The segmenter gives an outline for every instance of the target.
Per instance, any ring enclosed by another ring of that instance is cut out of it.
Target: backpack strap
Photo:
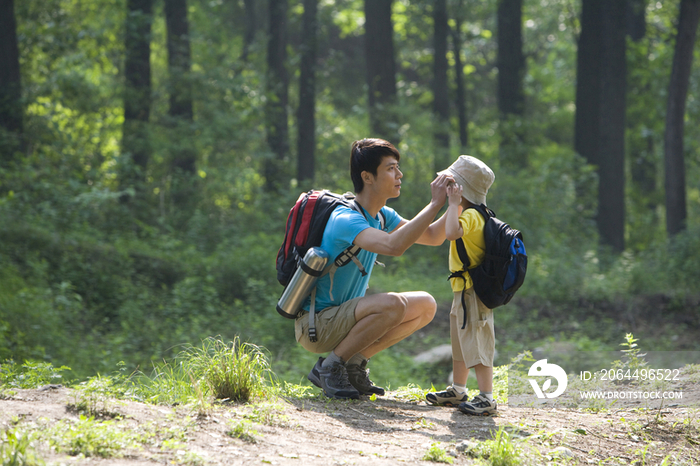
[[[330,278],[329,296],[333,301],[333,294],[334,274],[338,268],[346,265],[351,261],[355,263],[363,277],[367,275],[367,272],[357,256],[362,249],[358,245],[352,244],[341,252],[335,259],[331,265],[322,274],[329,274]],[[315,302],[316,286],[312,290],[309,313],[309,338],[311,342],[316,342],[315,313]],[[362,214],[364,218],[368,220],[364,210],[351,193],[346,193],[342,196],[349,201],[349,207]],[[386,222],[385,214],[380,210],[379,214],[380,228],[384,230]],[[381,262],[375,260],[375,263],[384,266]]]
[[[380,229],[385,232],[386,224],[386,216],[382,209],[380,209],[379,214]],[[357,206],[356,210],[363,214],[363,215],[367,220],[367,217],[363,208],[355,198],[353,203]],[[385,268],[385,264],[375,259],[375,264]]]
[[[464,242],[462,238],[458,238],[455,242],[459,258],[463,265],[461,270],[452,273],[447,279],[458,278],[462,279],[464,283],[464,287],[461,294],[461,300],[463,311],[463,322],[462,329],[466,328],[467,322],[467,312],[465,299],[466,285],[466,279],[463,273],[468,273],[467,270],[470,264],[470,260],[468,256]]]
[[[308,329],[310,342],[315,343],[317,340],[317,336],[315,324],[315,305],[316,289],[315,285],[310,296],[311,302],[310,300],[309,320],[308,318],[309,327]]]
[[[463,280],[465,286],[462,291],[461,300],[463,311],[463,322],[462,329],[466,328],[467,322],[467,313],[465,297],[466,287],[466,279],[463,274],[468,272],[471,262],[467,253],[465,243],[461,237],[455,240],[455,241],[458,256],[463,265],[461,270],[452,273],[447,279],[458,278]],[[484,218],[487,222],[491,217],[495,217],[495,212],[482,203],[481,205],[467,207],[478,211]]]
[[[335,259],[333,263],[326,272],[330,275],[331,282],[329,291],[331,300],[333,297],[332,293],[333,285],[333,280],[335,272],[338,268],[344,266],[352,261],[358,268],[363,277],[367,275],[367,273],[364,267],[357,257],[357,256],[362,249],[358,245],[352,244],[340,253]],[[362,214],[365,219],[369,221],[365,212],[361,205],[357,201],[350,193],[347,193],[343,196],[350,201],[350,208]],[[381,229],[384,230],[386,222],[386,218],[383,212],[380,210],[379,220]],[[375,260],[375,263],[384,266],[381,262]]]
[[[472,209],[476,210],[484,217],[485,221],[488,221],[490,217],[491,218],[496,216],[495,212],[489,208],[484,204],[480,204],[479,206],[472,205],[466,209]]]

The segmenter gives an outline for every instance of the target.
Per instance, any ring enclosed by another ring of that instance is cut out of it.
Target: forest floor
[[[35,440],[30,448],[48,464],[144,465],[150,464],[233,465],[271,464],[287,465],[408,464],[431,464],[425,456],[459,465],[476,464],[657,464],[680,465],[700,464],[700,381],[684,384],[683,402],[646,410],[641,404],[619,410],[611,407],[595,412],[557,407],[514,407],[500,404],[497,416],[481,417],[465,415],[453,408],[434,407],[400,392],[390,392],[375,400],[337,401],[318,396],[253,404],[219,404],[202,411],[181,406],[172,407],[117,400],[101,400],[99,406],[103,417],[91,419],[76,413],[76,391],[59,385],[36,390],[16,390],[2,394],[0,401],[0,430],[32,432]],[[509,440],[499,447],[492,439],[499,430],[507,432]]]
[[[565,395],[537,406],[516,406],[516,396],[511,394],[510,403],[500,403],[496,416],[482,417],[464,415],[456,409],[431,406],[422,401],[422,391],[404,387],[373,400],[366,397],[358,401],[328,400],[315,388],[299,397],[276,397],[249,404],[220,403],[191,406],[165,406],[100,397],[81,390],[58,385],[30,390],[0,390],[0,463],[5,464],[42,464],[5,461],[9,452],[33,453],[47,464],[143,465],[152,464],[203,465],[253,465],[264,464],[322,466],[361,464],[391,465],[400,464],[428,464],[437,461],[459,465],[536,465],[551,464],[700,465],[700,365],[696,363],[682,368],[681,381],[673,390],[682,390],[682,399],[668,400],[661,404],[646,401],[567,404]],[[620,329],[634,328],[635,334],[666,334],[663,325],[672,325],[691,350],[698,337],[697,312],[683,312],[682,316],[695,316],[693,322],[673,322],[656,302],[651,305],[657,311],[638,315],[636,320],[621,322]],[[447,334],[447,319],[436,318],[432,331]],[[82,402],[95,417],[77,412]],[[34,439],[29,446],[17,439],[21,436]],[[627,314],[617,311],[618,321]],[[503,442],[494,441],[499,435]]]

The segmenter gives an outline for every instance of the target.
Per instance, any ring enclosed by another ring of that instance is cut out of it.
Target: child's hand
[[[451,183],[447,188],[447,193],[448,197],[449,205],[459,206],[461,203],[463,189],[462,186],[457,183]]]

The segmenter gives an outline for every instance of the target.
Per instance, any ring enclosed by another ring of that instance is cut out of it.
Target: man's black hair
[[[377,175],[377,169],[383,157],[388,156],[394,157],[398,162],[400,159],[400,154],[394,145],[387,141],[382,139],[372,138],[368,138],[356,141],[352,144],[350,168],[351,168],[351,177],[354,187],[354,192],[358,194],[364,189],[364,183],[361,176],[362,171],[366,171],[375,176]]]

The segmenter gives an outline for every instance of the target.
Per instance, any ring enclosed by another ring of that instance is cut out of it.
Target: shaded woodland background
[[[273,307],[283,288],[275,280],[274,262],[289,209],[301,191],[312,188],[351,191],[348,162],[351,142],[362,137],[385,137],[402,152],[403,190],[392,206],[409,219],[426,204],[433,175],[464,152],[485,160],[497,173],[488,204],[506,221],[523,232],[530,257],[528,279],[516,299],[498,314],[498,347],[517,352],[551,341],[570,341],[579,349],[615,349],[627,330],[640,330],[656,349],[697,349],[700,317],[700,48],[696,47],[700,0],[262,0],[0,0],[0,359],[35,360],[70,366],[78,376],[114,370],[119,361],[141,369],[211,335],[242,338],[267,348],[281,377],[302,378],[316,357],[295,346],[292,322],[279,318]],[[429,290],[443,307],[450,302],[445,245],[435,248],[416,246],[373,275],[372,291]],[[409,358],[417,349],[448,341],[449,334],[428,329],[414,341],[377,357],[372,365],[393,381],[430,379],[429,370],[413,367]]]

